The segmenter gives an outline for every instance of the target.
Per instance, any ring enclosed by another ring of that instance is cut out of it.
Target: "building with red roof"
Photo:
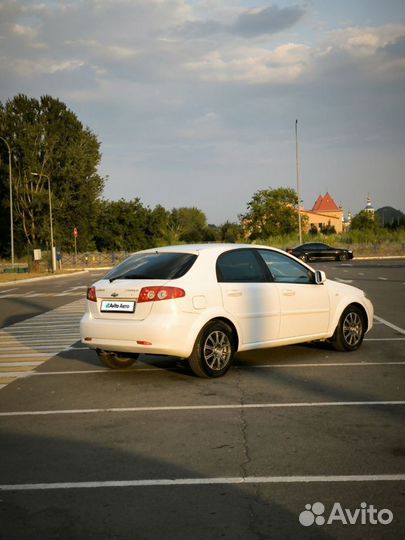
[[[305,227],[308,230],[315,227],[319,231],[326,227],[334,227],[337,234],[343,232],[343,221],[344,213],[343,208],[337,205],[330,194],[326,192],[325,196],[319,195],[314,204],[311,210],[305,210],[301,209],[300,213],[308,218]]]

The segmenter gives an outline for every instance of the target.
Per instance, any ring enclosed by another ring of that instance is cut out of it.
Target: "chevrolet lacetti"
[[[361,289],[326,279],[325,273],[314,269],[296,258],[278,249],[255,245],[219,244],[203,244],[163,247],[141,251],[132,255],[88,289],[86,311],[81,321],[81,341],[95,350],[103,363],[110,368],[124,368],[132,365],[140,354],[169,355],[186,359],[195,374],[202,377],[219,377],[230,368],[235,352],[322,340],[329,341],[338,351],[354,351],[361,345],[365,333],[371,329],[373,322],[373,305]]]

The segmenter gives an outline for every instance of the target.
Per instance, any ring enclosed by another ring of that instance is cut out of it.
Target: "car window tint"
[[[196,255],[184,253],[162,253],[139,253],[131,256],[116,267],[105,276],[105,279],[175,279],[181,277],[190,269],[197,257]]]
[[[269,250],[258,250],[260,254],[267,266],[273,278],[274,282],[287,283],[299,283],[306,284],[314,282],[314,277],[312,272],[304,266],[289,257],[277,252]]]
[[[217,277],[219,282],[261,282],[268,281],[265,270],[261,265],[259,261],[251,250],[247,249],[241,250],[234,250],[226,252],[219,256],[217,263]]]

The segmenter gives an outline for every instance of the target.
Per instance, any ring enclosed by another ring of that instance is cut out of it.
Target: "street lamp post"
[[[301,219],[300,206],[301,202],[300,191],[300,170],[299,157],[298,134],[298,121],[296,118],[295,124],[295,128],[296,150],[296,176],[297,184],[298,206],[298,214],[299,236],[299,243],[302,244],[302,234]]]
[[[52,205],[52,201],[50,183],[50,178],[48,174],[42,173],[38,173],[32,172],[30,175],[40,177],[46,177],[48,181],[48,193],[49,203],[50,225],[50,235],[51,245],[52,267],[52,271],[55,272],[56,270],[56,250],[54,246],[53,229]]]
[[[11,154],[11,149],[9,144],[7,140],[0,135],[0,139],[6,144],[8,150],[9,164],[9,180],[10,202],[10,223],[11,245],[11,258],[12,268],[14,268],[15,261],[14,256],[14,246],[13,223],[13,200],[12,181],[12,177]]]

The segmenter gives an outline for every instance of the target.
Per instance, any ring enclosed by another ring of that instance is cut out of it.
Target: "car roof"
[[[202,243],[200,244],[187,244],[157,247],[140,251],[143,253],[173,253],[177,252],[182,253],[198,254],[201,252],[205,252],[209,251],[218,253],[218,254],[226,251],[245,248],[246,249],[258,248],[263,249],[271,249],[284,253],[284,251],[270,246],[251,244],[221,243]]]

